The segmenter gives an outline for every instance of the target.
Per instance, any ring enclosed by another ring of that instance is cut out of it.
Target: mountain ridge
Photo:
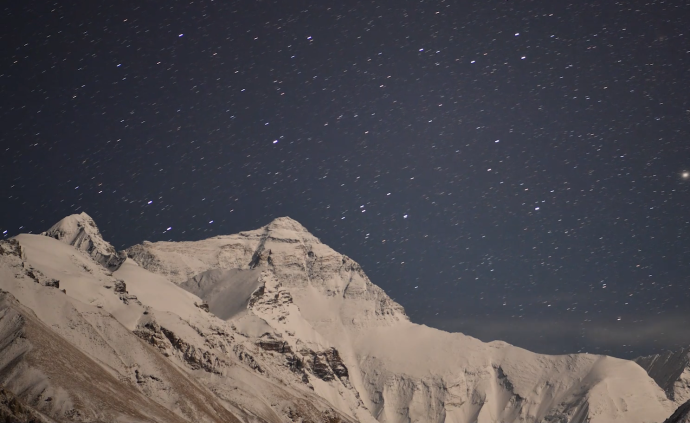
[[[46,236],[22,235],[0,244],[0,287],[30,311],[69,348],[75,348],[125,384],[138,401],[154,401],[159,413],[136,417],[138,409],[121,414],[131,421],[214,421],[212,408],[242,422],[473,423],[516,422],[625,423],[662,422],[677,408],[642,368],[631,361],[585,354],[554,356],[535,354],[502,342],[485,343],[466,335],[449,333],[410,322],[402,307],[370,281],[357,262],[329,248],[292,218],[279,218],[258,229],[196,241],[141,243],[115,255],[126,258],[116,266],[104,256],[96,224],[79,215],[46,231]],[[61,422],[70,417],[49,407],[31,390],[22,389],[19,399]],[[94,413],[89,394],[61,387],[74,404],[84,404],[82,415]],[[0,350],[15,341],[7,319],[0,318]],[[113,403],[105,407],[107,422],[117,418],[117,408]],[[189,398],[183,395],[182,379],[196,386]],[[32,372],[21,366],[12,371],[24,381]],[[173,412],[173,420],[161,416]]]

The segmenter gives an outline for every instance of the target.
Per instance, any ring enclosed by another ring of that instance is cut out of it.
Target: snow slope
[[[344,413],[361,421],[377,420],[382,423],[433,422],[445,423],[542,422],[638,423],[664,421],[676,408],[655,382],[634,362],[602,356],[586,355],[549,356],[536,354],[500,342],[486,343],[458,333],[448,333],[409,322],[403,309],[368,279],[357,263],[324,245],[297,222],[288,218],[280,218],[257,230],[194,242],[143,243],[127,250],[128,257],[147,270],[179,284],[213,305],[214,313],[224,317],[238,331],[250,337],[258,337],[261,348],[300,359],[313,391]],[[258,289],[248,296],[250,289],[234,291],[240,298],[220,293],[249,282],[233,282],[233,275],[247,275],[259,271]],[[248,313],[238,313],[237,306],[247,302]],[[265,335],[269,327],[274,333]]]

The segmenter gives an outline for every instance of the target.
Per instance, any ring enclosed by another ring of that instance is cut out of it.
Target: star
[[[690,178],[690,171],[685,171],[681,173],[681,175],[682,179],[687,180],[689,180]]]

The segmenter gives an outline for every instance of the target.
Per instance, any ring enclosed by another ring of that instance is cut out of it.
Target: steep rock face
[[[238,333],[253,334],[260,349],[276,357],[282,357],[290,368],[302,372],[315,392],[333,404],[344,403],[359,420],[375,419],[383,423],[424,422],[443,423],[542,422],[638,423],[661,421],[673,411],[673,405],[649,376],[633,362],[594,355],[546,356],[534,354],[501,342],[487,344],[461,334],[451,334],[411,323],[401,307],[370,281],[357,263],[327,247],[291,218],[280,218],[257,230],[194,242],[171,242],[147,243],[127,249],[128,256],[142,267],[180,284],[210,303],[214,285],[203,287],[203,276],[213,272],[261,272],[257,280],[259,285],[250,296],[242,295],[243,312],[233,311],[228,319]],[[219,313],[226,305],[223,300],[211,306]],[[233,277],[223,280],[223,286],[233,286]],[[270,337],[261,338],[267,329],[272,333]]]
[[[61,241],[70,245],[92,257],[98,263],[110,270],[116,270],[124,261],[127,255],[123,252],[117,252],[115,248],[103,239],[93,219],[85,213],[69,215],[41,234]]]
[[[634,360],[647,372],[664,391],[669,399],[678,404],[684,403],[690,399],[690,348],[686,348],[678,351],[670,351],[662,354],[640,357]]]
[[[665,423],[690,423],[690,400],[680,406],[668,419],[663,422]]]

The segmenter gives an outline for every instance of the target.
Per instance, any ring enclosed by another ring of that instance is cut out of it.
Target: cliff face
[[[690,399],[690,349],[686,348],[678,351],[670,351],[662,354],[640,357],[634,360],[650,375],[665,392],[668,398],[679,405],[684,403]]]
[[[690,423],[690,401],[688,401],[683,404],[675,411],[671,417],[664,421],[664,423]]]

